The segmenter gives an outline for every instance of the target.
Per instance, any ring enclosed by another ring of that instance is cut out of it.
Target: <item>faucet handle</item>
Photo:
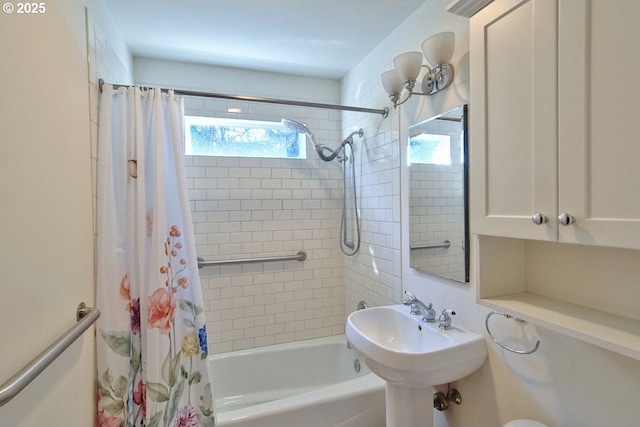
[[[420,307],[416,303],[410,302],[411,303],[406,304],[410,306],[410,313],[413,315],[421,315],[422,313],[422,311]]]
[[[416,303],[417,299],[414,295],[406,291],[404,291],[405,295],[408,297],[403,300],[403,304],[409,306],[411,310],[410,313],[414,315],[418,315],[421,314],[421,310]]]
[[[405,305],[409,305],[413,303],[417,300],[416,296],[412,294],[407,291],[404,291],[404,294],[408,297],[403,300],[403,304]]]
[[[449,309],[445,309],[440,316],[438,320],[439,320],[439,327],[442,329],[450,329],[452,320],[450,316],[456,314],[455,311]]]

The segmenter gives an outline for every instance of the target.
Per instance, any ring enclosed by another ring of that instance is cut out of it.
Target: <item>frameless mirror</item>
[[[409,174],[410,266],[416,269],[460,282],[469,282],[468,171],[467,138],[467,106],[463,105],[443,114],[413,125],[409,127],[408,154]]]

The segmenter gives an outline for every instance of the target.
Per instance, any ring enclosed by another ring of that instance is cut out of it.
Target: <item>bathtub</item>
[[[384,381],[371,372],[364,363],[359,361],[354,350],[348,349],[345,335],[328,337],[208,356],[216,417],[216,426],[257,427],[385,427],[385,414]]]

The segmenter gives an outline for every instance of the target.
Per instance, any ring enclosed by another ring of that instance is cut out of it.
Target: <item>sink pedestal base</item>
[[[386,406],[386,427],[433,427],[434,423],[433,394],[433,387],[430,386],[417,388],[403,386],[386,382],[385,386]]]

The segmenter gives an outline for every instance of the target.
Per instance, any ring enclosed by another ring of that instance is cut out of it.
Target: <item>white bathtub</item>
[[[356,353],[347,347],[345,335],[323,338],[214,355],[208,358],[215,402],[216,426],[254,427],[385,427],[385,413],[384,382],[369,370],[364,362],[360,362],[360,373],[355,371],[354,362],[357,358]]]

